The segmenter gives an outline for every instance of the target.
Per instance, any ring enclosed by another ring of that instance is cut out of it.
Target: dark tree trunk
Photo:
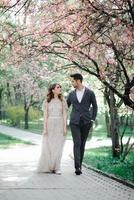
[[[109,111],[105,111],[105,119],[107,132],[107,137],[111,137],[110,124],[110,118],[108,112]]]
[[[8,103],[12,105],[13,104],[11,96],[10,87],[10,85],[8,81],[7,84],[7,99]]]
[[[28,105],[25,95],[24,97],[24,109],[25,113],[24,118],[25,123],[24,128],[27,129],[29,128],[29,122],[28,124],[29,120],[29,115],[28,117],[29,113],[30,105]]]
[[[129,81],[125,86],[124,100],[123,98],[124,102],[124,104],[130,107],[134,110],[134,102],[130,99],[129,94],[130,94],[130,90],[134,85],[134,76],[133,78],[130,83]]]
[[[107,137],[111,137],[110,123],[110,121],[109,110],[105,110],[105,120],[107,132]],[[104,95],[104,104],[106,107],[107,103],[110,108],[110,101],[109,103],[110,99],[109,101],[109,94],[110,96],[108,88],[105,88]]]
[[[113,157],[119,157],[120,153],[119,138],[119,121],[117,109],[116,105],[116,101],[115,100],[113,91],[110,91],[110,112],[111,124],[111,128],[112,144],[112,151]]]
[[[24,118],[25,124],[24,128],[27,129],[29,128],[29,123],[28,125],[29,119],[28,115],[29,113],[29,107],[24,109],[25,110],[25,114]]]
[[[15,98],[15,105],[19,104],[21,99],[21,93],[19,91],[20,87],[19,83],[18,85],[14,86],[14,90]]]

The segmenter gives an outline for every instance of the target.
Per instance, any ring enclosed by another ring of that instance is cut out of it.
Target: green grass
[[[43,122],[40,121],[39,123],[38,121],[29,122],[29,129],[27,131],[29,131],[37,134],[42,134],[42,130],[43,130]],[[24,130],[24,123],[21,123],[21,127],[20,128]],[[26,130],[26,129],[25,130]]]
[[[97,137],[103,139],[107,138],[107,132],[105,123],[105,119],[104,114],[98,114],[97,117],[96,124],[93,129],[92,135],[95,137]],[[43,128],[43,118],[35,121],[29,121],[29,128],[30,129],[26,130],[37,134],[42,134]],[[125,135],[126,136],[128,136],[133,132],[129,129],[131,128],[127,128]],[[68,130],[67,139],[71,139],[71,135],[70,128],[68,128]],[[20,128],[24,130],[24,122],[20,122],[20,127],[17,128]],[[7,121],[5,119],[5,123],[4,121],[0,123],[4,123],[7,125]]]
[[[106,138],[107,136],[105,122],[104,115],[102,115],[98,114],[97,119],[97,124],[98,124],[95,128],[94,126],[93,132],[93,136],[97,137]],[[43,128],[43,117],[42,120],[33,121],[29,121],[29,127],[28,131],[38,134],[42,134]],[[68,128],[68,132],[67,137],[69,140],[71,137],[71,135],[70,128]],[[24,122],[21,121],[20,125],[21,126],[17,128],[20,128],[24,130]],[[4,122],[6,126],[7,122],[6,120],[0,123],[4,124]]]
[[[98,125],[94,127],[92,135],[96,137],[104,138],[108,138],[107,137],[106,129],[104,121],[104,117],[99,118],[101,117],[99,117],[98,121]],[[43,128],[43,121],[39,120],[41,121],[35,121],[29,122],[29,129],[26,131],[30,131],[37,134],[42,134]],[[72,138],[71,134],[70,127],[68,127],[67,138],[67,139],[71,139]],[[21,122],[21,127],[19,128],[24,129],[24,122]]]
[[[121,162],[120,160],[116,160],[112,158],[112,156],[111,147],[100,147],[102,148],[98,148],[87,150],[85,153],[84,162],[88,165],[100,170],[109,174],[112,174],[120,178],[129,182],[133,182],[134,184],[134,151],[131,151],[128,155],[126,160],[124,161],[126,162]]]
[[[16,127],[19,128],[26,131],[32,132],[37,134],[41,134],[43,129],[43,122],[41,121],[30,121],[29,124],[29,129],[24,129],[24,122],[22,122],[20,123],[20,127]],[[12,125],[5,120],[6,121],[1,121],[1,124],[8,126],[14,127]]]
[[[96,137],[102,138],[106,138],[107,136],[107,131],[106,133],[107,129],[106,131],[105,120],[104,115],[100,114],[98,114],[97,119],[97,124],[93,129],[93,133],[92,135]],[[30,129],[26,130],[37,134],[42,134],[43,128],[43,117],[42,120],[33,121],[29,121],[29,128]],[[68,128],[68,130],[67,139],[71,139],[71,135],[70,128]],[[24,122],[21,121],[20,126],[21,127],[17,127],[23,129],[24,131]],[[7,124],[7,123],[6,119],[5,121],[1,122],[1,123],[5,124],[3,123]]]
[[[0,134],[0,148],[7,148],[14,145],[19,144],[32,144],[29,142],[25,142],[21,140],[19,140],[10,136],[5,135],[1,133]]]
[[[26,131],[32,132],[38,134],[42,134],[43,128],[43,123],[41,122],[30,122],[29,125],[29,129],[25,130],[27,129],[24,129],[24,123],[23,126],[22,124],[20,128]],[[68,128],[67,135],[67,139],[72,139],[70,128]]]

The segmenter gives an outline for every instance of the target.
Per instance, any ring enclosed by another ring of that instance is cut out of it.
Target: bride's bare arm
[[[46,100],[44,103],[44,128],[43,133],[45,136],[48,132],[48,126],[47,128],[48,122],[48,103]]]
[[[64,127],[64,135],[66,135],[67,131],[67,108],[68,108],[66,100],[63,100],[63,113]]]

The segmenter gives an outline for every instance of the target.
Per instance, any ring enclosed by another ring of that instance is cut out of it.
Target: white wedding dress
[[[66,120],[66,115],[67,105],[65,100],[63,101],[58,100],[60,99],[52,99],[45,107],[45,109],[44,114],[45,116],[47,111],[48,116],[47,120],[48,120],[47,134],[42,136],[42,145],[41,154],[37,170],[39,172],[49,172],[56,171],[60,170],[60,166],[63,149],[64,144],[65,140],[64,129],[64,124]],[[45,132],[45,128],[46,118],[44,115],[44,133]]]

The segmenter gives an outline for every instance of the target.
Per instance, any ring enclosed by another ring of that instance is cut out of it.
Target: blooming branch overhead
[[[134,84],[134,73],[133,69],[134,57],[134,4],[133,0],[120,0],[116,1],[112,0],[69,0],[67,1],[63,0],[43,1],[27,0],[13,1],[3,0],[0,5],[1,11],[1,23],[0,46],[1,54],[4,55],[6,50],[6,56],[3,56],[3,62],[6,61],[5,65],[14,63],[14,64],[19,66],[28,59],[39,60],[43,59],[47,60],[50,54],[57,56],[62,63],[62,58],[71,65],[71,64],[97,77],[103,84],[114,92],[124,103],[134,109],[134,103],[129,98],[130,89]],[[10,19],[6,16],[10,15]]]

